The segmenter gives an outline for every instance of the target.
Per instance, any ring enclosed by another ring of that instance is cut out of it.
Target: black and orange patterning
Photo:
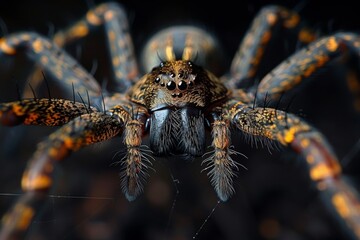
[[[0,59],[17,56],[19,52],[24,52],[29,59],[40,66],[45,73],[52,76],[69,99],[47,98],[27,98],[0,104],[0,121],[2,125],[11,126],[20,124],[31,125],[62,126],[39,144],[24,173],[21,183],[24,194],[3,218],[0,239],[22,239],[52,185],[55,165],[71,153],[91,144],[122,136],[127,152],[123,161],[122,188],[127,199],[131,201],[141,194],[149,162],[141,148],[143,137],[149,136],[151,150],[154,156],[167,156],[175,154],[189,158],[202,157],[206,150],[206,131],[211,131],[213,152],[204,161],[211,182],[220,200],[225,202],[234,194],[233,179],[239,164],[231,156],[238,153],[231,148],[231,138],[234,128],[244,135],[269,142],[273,141],[290,148],[303,157],[308,167],[309,176],[319,190],[329,196],[330,206],[355,238],[360,238],[360,212],[359,197],[354,188],[343,180],[339,162],[323,135],[315,128],[299,117],[276,108],[257,106],[256,99],[277,99],[285,92],[309,81],[311,75],[332,60],[349,52],[360,55],[360,38],[353,33],[340,33],[319,39],[308,29],[302,25],[298,14],[278,6],[269,6],[260,11],[235,55],[229,73],[219,77],[210,72],[217,49],[216,40],[206,32],[196,27],[188,26],[169,27],[153,37],[145,47],[142,62],[149,72],[141,77],[134,52],[125,12],[118,4],[108,3],[97,6],[69,28],[56,34],[52,40],[35,33],[23,32],[9,35],[0,39]],[[85,38],[97,28],[105,28],[112,73],[112,92],[103,91],[92,75],[60,48]],[[279,27],[297,34],[299,41],[308,46],[297,52],[265,76],[257,86],[248,90],[239,88],[242,82],[255,76],[265,51],[273,37],[273,30]],[[40,84],[40,80],[32,84],[34,89]],[[88,102],[77,96],[87,96]]]

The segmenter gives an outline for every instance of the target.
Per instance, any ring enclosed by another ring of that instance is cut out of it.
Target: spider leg
[[[208,165],[203,169],[208,171],[208,175],[213,186],[217,194],[221,201],[227,201],[230,196],[234,194],[233,182],[233,178],[235,174],[234,170],[238,170],[238,163],[232,159],[231,155],[236,153],[234,150],[230,149],[231,143],[230,123],[228,119],[217,117],[212,124],[212,134],[213,142],[212,140],[213,153],[204,160],[202,164]]]
[[[57,32],[54,37],[54,41],[58,46],[63,47],[71,43],[79,41],[87,37],[92,33],[104,28],[106,33],[105,35],[110,61],[112,76],[109,80],[111,90],[114,91],[123,93],[134,83],[132,82],[139,78],[139,73],[134,51],[133,46],[132,39],[130,35],[128,22],[126,14],[122,6],[117,3],[104,3],[88,11],[83,18],[65,30]]]
[[[85,105],[83,103],[75,102],[69,100],[59,99],[24,99],[24,100],[12,102],[4,103],[0,103],[0,124],[8,126],[13,126],[21,124],[28,125],[35,125],[58,126],[62,125],[77,117],[87,113],[97,111],[94,107]]]
[[[0,239],[23,239],[32,220],[38,211],[42,206],[52,185],[54,170],[57,164],[72,152],[80,149],[90,144],[107,140],[119,134],[123,128],[123,124],[111,115],[100,112],[91,112],[79,116],[74,119],[53,133],[44,141],[38,144],[37,150],[30,160],[22,178],[21,184],[24,194],[18,200],[10,211],[2,218],[2,228],[0,234]]]
[[[124,129],[123,142],[126,148],[126,154],[121,160],[122,169],[120,175],[122,180],[121,185],[122,190],[128,200],[131,201],[135,200],[141,193],[143,189],[143,183],[147,176],[146,170],[150,168],[149,164],[151,164],[150,159],[153,159],[153,157],[141,149],[142,140],[145,130],[145,124],[148,118],[148,114],[145,108],[138,106],[127,105],[115,106],[109,110],[113,115],[119,119],[119,121],[124,123]]]
[[[91,99],[101,96],[101,88],[93,77],[69,55],[45,37],[33,32],[20,32],[12,34],[0,39],[0,60],[6,62],[7,58],[12,57],[17,58],[22,52],[32,62],[38,65],[46,73],[51,75],[52,80],[56,82],[59,86],[63,88],[69,98],[74,98],[73,94],[74,88],[81,95],[86,96],[87,93]]]
[[[295,12],[280,6],[270,5],[262,8],[254,19],[249,29],[246,33],[235,55],[231,64],[230,72],[228,76],[223,76],[227,79],[227,84],[233,88],[236,88],[243,84],[247,85],[247,83],[260,75],[260,77],[268,71],[270,66],[269,62],[273,62],[277,55],[267,56],[268,48],[279,41],[277,37],[285,33],[288,35],[287,40],[291,36],[295,36],[296,44],[302,46],[307,44],[316,38],[315,33],[310,28],[306,27],[300,19],[300,16]],[[260,64],[266,62],[266,66],[260,66]],[[260,73],[260,69],[266,71]]]
[[[321,69],[327,64],[337,59],[347,62],[354,56],[359,59],[360,53],[360,39],[358,35],[351,33],[347,33],[343,32],[328,36],[309,44],[309,46],[294,54],[287,60],[278,65],[274,70],[269,73],[262,79],[257,88],[257,95],[259,99],[263,99],[266,94],[269,99],[277,99],[283,93],[299,85],[311,80],[311,76]],[[360,110],[360,86],[357,79],[354,77],[348,77],[348,85],[351,91],[355,96],[355,109]]]
[[[345,181],[341,174],[342,170],[338,160],[330,146],[323,135],[316,129],[297,116],[279,110],[268,108],[256,108],[249,104],[245,104],[235,101],[229,101],[229,113],[232,125],[239,129],[243,134],[247,134],[253,137],[260,137],[279,142],[283,146],[288,147],[303,156],[308,170],[310,179],[314,182],[317,189],[321,194],[326,204],[335,215],[341,226],[351,231],[344,231],[348,234],[357,239],[360,237],[360,199],[356,190],[350,183]]]

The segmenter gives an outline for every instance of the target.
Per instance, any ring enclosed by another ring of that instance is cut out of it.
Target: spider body
[[[143,68],[147,71],[141,76],[134,53],[125,13],[119,4],[102,4],[91,10],[80,20],[67,29],[56,33],[52,40],[35,33],[16,33],[0,39],[0,58],[15,57],[22,51],[62,88],[61,97],[38,98],[35,93],[29,97],[10,102],[0,104],[0,121],[3,125],[12,126],[20,124],[33,125],[60,126],[60,128],[39,144],[24,173],[21,183],[24,193],[3,219],[3,225],[0,235],[1,239],[22,239],[33,218],[44,201],[53,183],[54,167],[71,153],[88,145],[120,136],[127,151],[121,162],[121,187],[127,199],[133,201],[141,194],[151,160],[142,148],[142,140],[148,136],[150,141],[150,148],[154,156],[170,157],[178,155],[191,159],[207,155],[203,163],[219,200],[226,202],[234,193],[233,179],[240,164],[233,159],[238,152],[232,148],[231,136],[239,134],[253,142],[260,141],[269,147],[273,141],[300,154],[308,168],[309,177],[320,191],[330,199],[329,207],[353,237],[360,237],[360,217],[359,198],[356,190],[342,178],[341,166],[326,139],[318,130],[301,118],[278,107],[269,105],[269,100],[279,103],[280,96],[310,79],[313,73],[339,56],[346,57],[348,52],[360,55],[360,39],[355,33],[341,33],[319,39],[307,28],[302,26],[297,13],[278,6],[266,6],[256,18],[234,57],[230,71],[222,76],[216,76],[216,61],[219,52],[216,40],[204,31],[196,27],[181,26],[167,29],[152,38],[143,51]],[[112,78],[103,90],[93,76],[61,48],[87,37],[92,30],[105,26],[111,67]],[[309,46],[297,52],[261,79],[259,85],[248,88],[239,88],[244,82],[255,77],[266,48],[271,41],[273,32],[278,28],[297,34],[301,43]],[[44,82],[39,72],[35,72],[34,89]],[[206,131],[210,131],[211,141],[207,141]],[[210,142],[211,151],[206,153],[207,142]],[[350,89],[357,92],[357,85]]]

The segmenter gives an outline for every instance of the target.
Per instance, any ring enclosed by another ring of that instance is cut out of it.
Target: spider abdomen
[[[154,111],[151,116],[150,133],[150,146],[155,155],[184,155],[188,157],[193,157],[200,156],[204,153],[205,145],[205,134],[204,115],[200,108],[187,106],[185,107],[176,109],[168,108],[164,108]]]

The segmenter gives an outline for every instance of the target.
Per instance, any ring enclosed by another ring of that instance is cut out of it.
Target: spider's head
[[[193,105],[199,107],[204,107],[206,99],[206,92],[203,84],[200,84],[201,78],[203,74],[203,70],[199,67],[195,65],[190,61],[169,61],[167,62],[162,62],[159,66],[154,68],[148,76],[148,81],[151,86],[145,100],[149,108],[153,110],[169,106],[170,107],[183,107],[187,105]]]
[[[133,88],[130,92],[130,97],[132,101],[142,104],[151,111],[155,111],[162,108],[181,108],[187,106],[192,106],[198,108],[205,108],[213,102],[226,98],[227,94],[227,90],[220,80],[211,73],[205,69],[188,60],[178,60],[174,61],[168,61],[160,63],[159,66],[153,68],[151,72],[145,75]]]

